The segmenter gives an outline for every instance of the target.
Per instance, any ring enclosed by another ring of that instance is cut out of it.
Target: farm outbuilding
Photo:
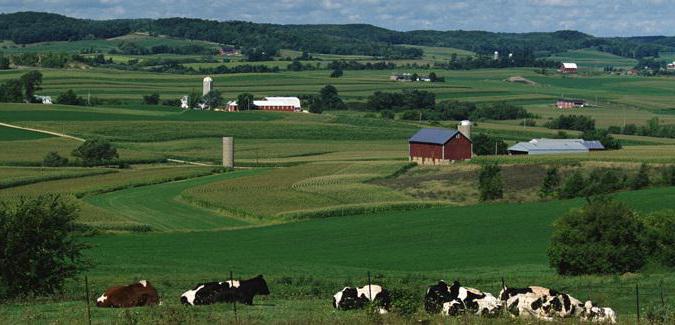
[[[556,102],[556,107],[560,109],[581,108],[585,107],[586,103],[586,101],[581,99],[558,99]]]
[[[298,112],[302,110],[300,98],[296,97],[266,97],[262,100],[254,100],[253,105],[250,109],[264,110],[269,111],[279,111]],[[231,101],[227,103],[227,111],[232,112],[239,111],[238,103],[235,101]]]
[[[508,148],[509,155],[524,155],[556,154],[577,153],[588,153],[589,151],[602,150],[606,148],[598,141],[588,141],[581,139],[534,139],[528,142],[520,142]]]
[[[435,165],[446,164],[458,160],[467,160],[472,158],[472,143],[469,137],[458,130],[439,128],[425,128],[420,130],[409,139],[409,160],[420,164],[429,165]]]
[[[576,63],[562,63],[560,67],[560,72],[566,74],[572,74],[577,73],[578,69],[578,67]]]

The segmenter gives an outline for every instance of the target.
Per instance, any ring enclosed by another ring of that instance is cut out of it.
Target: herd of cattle
[[[533,286],[522,288],[512,288],[504,286],[498,296],[472,288],[462,286],[456,280],[451,286],[442,280],[427,289],[424,299],[425,310],[430,313],[452,316],[468,313],[481,316],[496,316],[504,312],[514,317],[547,321],[565,318],[576,318],[584,321],[608,323],[616,323],[616,313],[610,308],[597,306],[590,301],[582,302],[567,294],[543,287]],[[225,302],[236,302],[252,305],[254,296],[271,294],[262,274],[249,280],[200,283],[180,296],[181,304],[194,305],[206,305]],[[392,299],[388,290],[379,285],[372,284],[361,287],[346,287],[333,295],[333,308],[340,310],[360,309],[373,304],[382,315],[390,311],[392,304]],[[123,308],[161,304],[157,290],[147,281],[143,280],[130,285],[109,288],[97,300],[97,306]]]

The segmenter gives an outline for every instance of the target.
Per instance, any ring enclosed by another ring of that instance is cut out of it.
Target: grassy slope
[[[558,277],[548,268],[545,252],[549,239],[551,222],[570,208],[580,206],[583,200],[521,204],[503,204],[440,208],[362,216],[323,219],[265,227],[228,231],[179,233],[162,233],[100,236],[87,240],[95,246],[87,254],[97,266],[88,273],[92,290],[97,294],[112,283],[125,283],[142,278],[150,280],[159,290],[165,304],[157,310],[175,314],[179,294],[199,281],[224,279],[230,269],[243,278],[263,272],[269,281],[273,295],[260,301],[264,304],[243,308],[240,315],[269,321],[299,317],[325,317],[341,319],[352,317],[349,313],[334,313],[329,304],[332,293],[346,284],[363,283],[367,271],[371,271],[376,281],[392,288],[405,288],[422,296],[425,286],[439,279],[459,279],[464,283],[494,292],[498,291],[501,276],[512,285],[538,284],[562,289],[581,299],[589,298],[613,307],[625,321],[633,311],[633,296],[624,293],[639,279],[644,293],[642,305],[657,303],[656,285],[662,278],[667,289],[675,283],[672,273],[653,272],[622,277]],[[79,285],[70,285],[64,298],[35,305],[8,305],[5,316],[14,319],[37,313],[45,319],[81,319],[84,312]],[[642,191],[622,193],[619,197],[640,211],[646,212],[662,208],[675,208],[675,188],[661,188]],[[231,306],[218,305],[195,309],[194,319],[229,318]],[[98,321],[128,318],[123,311],[93,309],[94,316]],[[140,309],[135,311],[137,317],[161,318],[156,309]]]
[[[119,218],[129,222],[147,225],[156,231],[185,230],[203,230],[232,227],[247,225],[247,222],[229,217],[215,211],[206,209],[183,203],[179,199],[180,193],[188,188],[205,184],[212,182],[252,175],[259,171],[248,170],[208,176],[150,186],[132,188],[89,197],[85,201],[97,207],[109,210]]]
[[[574,62],[578,64],[582,70],[585,69],[601,69],[608,66],[612,66],[615,68],[619,68],[628,69],[632,68],[637,64],[637,60],[618,56],[608,53],[590,49],[583,49],[579,50],[573,50],[554,54],[546,58],[552,60],[566,62]]]

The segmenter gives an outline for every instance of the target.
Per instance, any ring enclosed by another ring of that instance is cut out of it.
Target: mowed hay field
[[[501,277],[513,285],[539,284],[562,289],[580,299],[590,299],[613,307],[619,314],[619,319],[629,323],[634,317],[634,296],[631,289],[639,280],[646,295],[642,297],[643,306],[658,303],[659,297],[654,290],[663,279],[665,288],[673,288],[675,280],[670,272],[655,270],[649,273],[618,276],[558,277],[548,267],[545,253],[554,219],[569,209],[583,205],[583,200],[518,204],[500,204],[463,207],[449,207],[324,219],[229,231],[183,232],[95,236],[87,240],[94,246],[87,254],[97,267],[88,272],[92,294],[97,295],[109,285],[148,278],[162,294],[163,306],[129,311],[93,308],[92,312],[95,322],[162,319],[168,315],[194,321],[229,322],[234,318],[230,304],[190,308],[179,306],[179,295],[200,281],[225,279],[231,269],[237,277],[246,278],[262,273],[268,281],[273,295],[259,298],[254,307],[238,306],[240,320],[257,322],[279,322],[283,320],[313,320],[326,322],[369,321],[363,312],[337,313],[330,306],[332,294],[347,284],[364,284],[370,271],[375,281],[393,289],[405,289],[419,296],[420,308],[425,288],[439,279],[454,280],[495,293],[499,290]],[[9,321],[35,319],[47,321],[85,322],[85,306],[82,300],[82,281],[70,283],[65,294],[60,298],[29,305],[19,303],[6,305],[0,316]],[[675,208],[675,190],[670,187],[619,194],[619,198],[640,211],[647,212],[662,208]],[[666,295],[669,304],[673,301],[672,295]]]

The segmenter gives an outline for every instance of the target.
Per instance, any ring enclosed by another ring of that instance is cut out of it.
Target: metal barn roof
[[[577,69],[578,67],[576,63],[562,63],[563,68],[568,69]]]
[[[253,102],[255,106],[292,106],[295,108],[301,108],[301,103],[299,97],[265,97],[265,100],[257,100]]]
[[[603,144],[600,141],[596,140],[592,140],[588,141],[584,140],[582,144],[590,150],[604,150],[605,148]]]
[[[408,140],[410,141],[408,142],[427,143],[443,145],[460,132],[454,129],[436,128],[425,128],[420,130]]]
[[[584,144],[584,140],[580,139],[534,139],[528,142],[520,142],[508,148],[508,152],[526,152],[529,154],[546,154],[569,153],[582,153],[590,151]]]

